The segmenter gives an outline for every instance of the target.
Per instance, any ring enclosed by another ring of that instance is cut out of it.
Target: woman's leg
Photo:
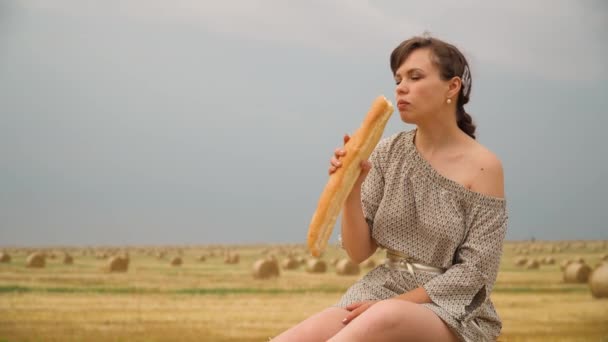
[[[329,341],[333,342],[348,341],[458,341],[457,337],[439,317],[430,309],[418,304],[397,299],[390,299],[376,303],[348,324]]]
[[[342,321],[349,312],[345,309],[334,307],[330,307],[310,317],[289,329],[270,341],[276,342],[283,341],[295,342],[300,341],[312,342],[319,341],[326,341],[333,336],[344,327]]]

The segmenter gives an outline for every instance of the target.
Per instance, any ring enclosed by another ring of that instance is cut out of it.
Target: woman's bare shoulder
[[[504,196],[504,173],[502,163],[498,156],[477,141],[474,148],[473,168],[476,174],[471,184],[471,190],[477,192],[494,197],[503,198]]]

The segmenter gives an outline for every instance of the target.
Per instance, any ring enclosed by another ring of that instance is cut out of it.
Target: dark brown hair
[[[417,36],[404,41],[392,51],[390,58],[390,65],[394,76],[397,70],[413,51],[421,48],[430,49],[432,57],[432,62],[439,70],[441,79],[448,80],[456,76],[462,78],[466,66],[469,70],[470,77],[470,68],[463,54],[454,46],[439,39],[425,36]],[[476,127],[472,120],[471,116],[465,111],[464,105],[468,103],[471,91],[471,79],[469,76],[468,81],[468,90],[465,95],[463,83],[459,92],[456,105],[457,123],[458,127],[467,134],[474,139]]]

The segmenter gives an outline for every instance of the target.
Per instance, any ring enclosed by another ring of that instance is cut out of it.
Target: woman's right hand
[[[330,166],[328,171],[330,176],[338,170],[342,165],[340,159],[346,155],[346,151],[343,146],[335,149],[334,154],[330,161]],[[362,160],[360,165],[361,167],[361,173],[355,184],[356,185],[361,185],[367,175],[371,169],[371,163],[366,160]],[[350,136],[347,134],[345,134],[343,139],[344,141],[344,146],[350,140]]]

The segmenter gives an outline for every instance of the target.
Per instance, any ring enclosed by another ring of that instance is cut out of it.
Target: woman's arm
[[[342,237],[342,244],[347,253],[352,261],[356,263],[360,263],[370,257],[377,250],[377,245],[372,237],[368,223],[364,216],[361,201],[361,187],[365,176],[369,171],[372,165],[368,162],[364,161],[361,165],[362,169],[362,177],[359,178],[345,202],[343,209],[341,233]]]
[[[432,302],[431,298],[428,295],[426,291],[423,287],[419,287],[415,289],[402,294],[396,297],[395,298],[419,304],[430,303]]]

